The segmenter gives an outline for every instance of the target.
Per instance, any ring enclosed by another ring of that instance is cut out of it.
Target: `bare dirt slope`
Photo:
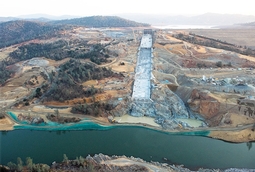
[[[246,46],[250,47],[255,48],[255,40],[250,38],[255,34],[255,33],[254,29],[202,29],[197,29],[195,30],[188,30],[191,32],[197,34],[202,35],[213,38],[232,43],[237,45]]]
[[[216,127],[231,128],[225,132],[215,131],[212,132],[212,137],[218,138],[231,141],[241,141],[239,142],[254,140],[254,132],[251,128],[232,132],[237,126],[248,125],[247,127],[255,123],[255,104],[243,103],[239,104],[238,102],[239,98],[247,100],[247,96],[255,96],[254,87],[255,89],[254,71],[244,67],[248,65],[255,67],[254,60],[255,58],[246,56],[220,49],[213,48],[192,44],[175,38],[167,32],[159,31],[157,35],[154,52],[155,56],[154,61],[154,75],[161,83],[179,85],[180,89],[178,87],[176,93],[183,99],[184,103],[187,103],[193,112],[200,114],[205,120],[209,126]],[[239,84],[244,84],[243,87],[236,86]],[[221,66],[217,65],[220,60]],[[240,137],[235,136],[240,135]]]

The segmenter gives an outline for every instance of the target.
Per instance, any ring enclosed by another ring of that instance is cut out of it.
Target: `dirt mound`
[[[209,119],[216,116],[219,112],[220,108],[220,102],[214,98],[208,95],[210,93],[207,91],[200,91],[196,89],[194,89],[191,94],[190,98],[188,101],[188,103],[190,107],[193,111],[198,113],[202,115],[205,119]]]

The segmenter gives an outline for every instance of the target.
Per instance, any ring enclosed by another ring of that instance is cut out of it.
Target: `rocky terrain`
[[[22,171],[34,170],[36,171],[40,170],[45,171],[55,172],[62,171],[60,172],[71,171],[82,171],[113,172],[135,172],[139,171],[148,172],[154,172],[158,171],[163,172],[192,172],[190,171],[204,172],[253,172],[253,169],[234,169],[234,168],[222,170],[218,169],[200,169],[190,170],[182,166],[177,165],[169,165],[165,163],[151,162],[147,162],[139,158],[130,157],[122,156],[109,156],[101,154],[97,154],[93,156],[93,157],[89,155],[85,158],[81,157],[82,156],[78,157],[74,160],[69,160],[64,154],[64,158],[62,162],[53,162],[51,166],[44,164],[34,164],[31,158],[27,158],[28,162],[26,166],[21,165],[17,166],[13,163],[9,163],[9,167],[5,166],[0,166],[0,170],[4,172],[13,171],[17,170]]]

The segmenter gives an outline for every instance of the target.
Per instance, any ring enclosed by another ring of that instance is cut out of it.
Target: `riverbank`
[[[4,117],[6,118],[0,119],[0,131],[8,131],[13,130],[14,122],[8,118]]]
[[[127,115],[121,117],[117,117],[113,118],[115,123],[110,123],[107,118],[86,116],[82,115],[62,114],[63,116],[67,116],[71,117],[73,116],[81,118],[81,122],[75,123],[60,124],[56,123],[50,121],[46,118],[44,113],[37,113],[18,111],[13,111],[8,114],[13,114],[5,118],[0,120],[0,131],[8,131],[18,129],[43,130],[53,131],[56,130],[88,130],[92,129],[99,130],[105,130],[110,129],[114,127],[129,127],[136,126],[145,127],[150,129],[168,133],[178,135],[197,135],[209,137],[226,141],[231,142],[235,142],[237,143],[255,141],[255,135],[254,126],[248,124],[246,129],[245,126],[239,128],[235,127],[231,128],[199,128],[199,122],[197,121],[191,120],[191,124],[195,127],[194,128],[186,129],[181,128],[177,130],[167,130],[162,128],[161,126],[154,122],[153,118],[147,117],[134,117]],[[44,119],[47,125],[31,125],[22,123],[15,118],[19,113],[27,113],[24,115],[38,116]]]
[[[254,127],[252,127],[239,131],[211,131],[209,135],[209,137],[211,137],[215,139],[219,139],[222,140],[236,143],[247,142],[251,142],[255,141],[255,134]]]
[[[55,122],[50,121],[46,118],[45,113],[36,113],[20,111],[10,111],[12,112],[7,112],[9,120],[11,120],[13,124],[12,130],[18,129],[41,130],[54,131],[59,130],[57,131],[66,130],[64,131],[73,130],[88,130],[92,129],[97,130],[105,130],[110,129],[116,127],[140,127],[147,128],[153,130],[171,134],[176,135],[189,135],[208,136],[209,131],[195,130],[188,130],[184,129],[176,130],[167,130],[162,128],[161,126],[154,122],[154,119],[149,117],[134,117],[126,115],[119,117],[115,117],[112,123],[107,119],[108,118],[87,116],[78,114],[72,115],[74,114],[60,114],[63,116],[74,117],[72,116],[78,117],[82,119],[80,122],[74,123],[59,124]],[[17,117],[18,114],[34,116],[44,119],[45,123],[37,125],[31,124],[25,121],[19,121]],[[0,131],[6,129],[4,128],[0,128]]]

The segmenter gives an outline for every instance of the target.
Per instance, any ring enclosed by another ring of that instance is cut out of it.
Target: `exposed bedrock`
[[[166,86],[162,86],[164,87],[153,89],[152,88],[151,100],[153,101],[149,102],[145,102],[139,101],[132,102],[131,113],[132,116],[140,117],[143,116],[147,116],[155,118],[155,122],[161,125],[165,128],[174,128],[178,127],[178,122],[174,119],[183,118],[189,118],[189,114],[186,107],[181,99]]]

